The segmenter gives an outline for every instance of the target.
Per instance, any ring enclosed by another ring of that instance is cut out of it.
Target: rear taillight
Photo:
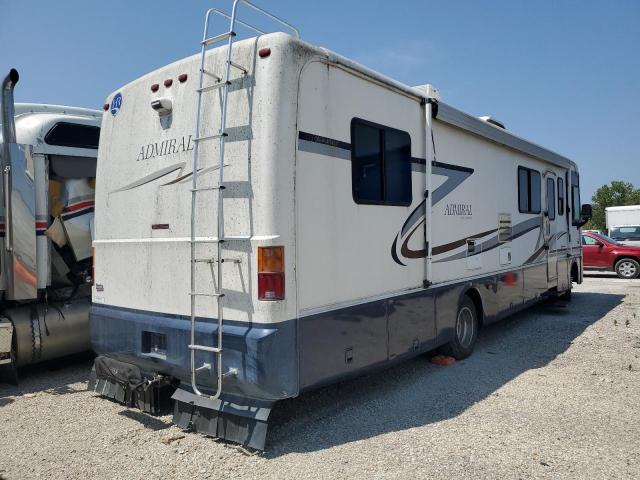
[[[273,247],[258,247],[258,299],[266,301],[283,300],[285,296],[284,252],[284,247],[279,246]]]

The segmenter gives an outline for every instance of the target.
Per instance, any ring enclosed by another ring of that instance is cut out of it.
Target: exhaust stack
[[[9,144],[16,143],[16,139],[14,113],[14,98],[13,91],[16,84],[19,80],[19,72],[15,69],[11,69],[9,73],[2,82],[1,93],[2,137],[3,141],[2,158],[2,167],[10,165],[10,148]]]

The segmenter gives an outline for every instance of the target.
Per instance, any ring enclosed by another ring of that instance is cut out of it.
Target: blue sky
[[[255,0],[260,5],[298,25],[304,39],[329,48],[410,85],[432,83],[440,89],[444,101],[475,115],[492,114],[516,133],[578,161],[582,174],[583,199],[588,200],[597,187],[614,179],[630,181],[640,188],[640,4],[637,0],[591,1],[421,1],[329,0],[314,2],[286,0]],[[17,101],[54,103],[100,108],[106,95],[139,76],[165,64],[198,51],[204,12],[208,6],[229,7],[230,1],[106,0],[0,0],[0,73],[14,66],[22,75],[16,94]]]

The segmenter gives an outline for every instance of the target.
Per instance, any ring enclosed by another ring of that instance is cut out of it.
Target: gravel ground
[[[19,387],[0,386],[0,479],[46,479],[237,478],[461,478],[639,478],[640,470],[640,281],[625,281],[606,275],[591,276],[575,289],[571,305],[544,304],[484,330],[473,357],[448,367],[434,366],[424,356],[384,372],[326,388],[280,404],[274,410],[265,454],[251,456],[228,444],[195,434],[184,434],[170,423],[171,417],[151,417],[99,397],[84,390],[91,363],[86,359],[72,366],[57,363],[27,370]]]

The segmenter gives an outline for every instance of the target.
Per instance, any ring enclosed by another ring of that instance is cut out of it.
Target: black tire
[[[572,290],[570,287],[570,289],[564,292],[557,297],[561,300],[567,302],[571,301],[572,297]]]
[[[622,258],[616,262],[615,267],[615,271],[618,277],[624,279],[633,279],[637,278],[640,274],[640,264],[635,260],[631,258]]]
[[[461,360],[470,356],[473,351],[477,339],[478,331],[478,321],[476,308],[474,302],[465,294],[458,308],[454,330],[454,336],[452,340],[441,348],[442,354],[454,357],[457,360]]]

